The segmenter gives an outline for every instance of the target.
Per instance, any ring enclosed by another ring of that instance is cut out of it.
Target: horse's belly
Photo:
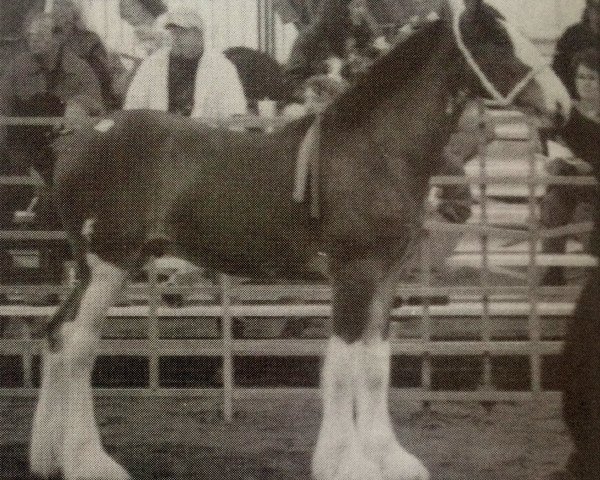
[[[220,202],[212,202],[208,199],[193,201],[194,209],[189,203],[182,208],[176,208],[172,213],[172,220],[169,227],[173,240],[175,250],[196,262],[228,272],[251,276],[297,277],[310,269],[311,259],[319,252],[319,242],[317,236],[294,219],[292,213],[283,205],[271,211],[261,211],[260,206],[250,206],[236,199],[222,197]]]

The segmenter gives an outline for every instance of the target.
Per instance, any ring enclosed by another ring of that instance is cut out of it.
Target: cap
[[[204,21],[200,15],[193,10],[185,9],[176,9],[167,13],[163,21],[164,27],[167,28],[171,26],[177,26],[188,29],[195,28],[201,31],[204,31],[205,25]]]

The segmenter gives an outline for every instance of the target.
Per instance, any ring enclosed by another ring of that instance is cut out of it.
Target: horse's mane
[[[332,115],[339,121],[346,123],[356,123],[382,99],[387,98],[390,94],[408,83],[422,68],[427,62],[441,40],[443,23],[440,19],[426,24],[405,40],[397,44],[387,53],[380,58],[349,88],[334,101],[325,111],[326,117]]]

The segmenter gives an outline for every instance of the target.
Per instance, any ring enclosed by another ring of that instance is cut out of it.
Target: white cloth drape
[[[199,63],[195,81],[194,104],[191,117],[210,117],[225,118],[233,115],[246,113],[247,105],[242,85],[234,65],[222,54],[218,52],[206,50]],[[168,82],[169,48],[162,48],[155,52],[143,61],[136,73],[129,87],[125,102],[124,109],[148,109],[168,111]]]

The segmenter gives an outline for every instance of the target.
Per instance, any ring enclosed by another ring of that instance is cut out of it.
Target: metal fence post
[[[492,337],[492,331],[490,313],[490,298],[489,294],[491,285],[491,281],[489,263],[489,236],[486,230],[483,230],[479,237],[481,244],[482,267],[480,274],[481,284],[483,288],[482,297],[482,322],[480,335],[481,341],[488,345],[491,341]],[[478,142],[479,168],[481,177],[487,177],[487,125],[493,126],[486,114],[485,106],[482,99],[478,100]],[[492,371],[492,358],[491,353],[487,348],[483,355],[483,371],[482,386],[484,390],[493,390]],[[480,220],[481,225],[487,226],[489,222],[487,195],[488,180],[479,184],[480,206],[481,215]]]
[[[149,363],[149,387],[151,391],[156,392],[159,387],[159,328],[157,311],[159,302],[158,288],[158,274],[155,257],[151,257],[149,261],[148,269],[149,281],[149,294],[148,303],[149,307],[148,330],[148,340],[150,348]]]
[[[426,346],[425,351],[422,357],[422,366],[421,375],[422,387],[425,392],[430,392],[432,388],[432,359],[429,346],[431,345],[432,337],[432,321],[430,311],[430,302],[428,290],[430,289],[432,283],[431,266],[431,251],[430,232],[424,229],[421,250],[421,284],[423,292],[422,297],[423,313],[421,339],[422,343]],[[422,404],[424,412],[430,409],[430,401],[426,400]]]
[[[223,414],[226,423],[230,423],[233,418],[233,397],[234,383],[233,360],[232,314],[231,309],[231,278],[225,274],[220,275],[221,291],[222,313],[221,330],[222,328],[222,343],[223,397]]]
[[[528,295],[530,307],[528,325],[530,345],[531,388],[534,398],[541,392],[541,361],[542,357],[540,352],[541,330],[540,320],[538,312],[538,292],[537,285],[539,276],[536,256],[540,237],[539,232],[539,221],[537,211],[536,186],[537,188],[536,157],[536,128],[531,119],[528,122],[529,144],[529,169],[528,173],[529,213],[529,259],[527,280],[528,284]]]

